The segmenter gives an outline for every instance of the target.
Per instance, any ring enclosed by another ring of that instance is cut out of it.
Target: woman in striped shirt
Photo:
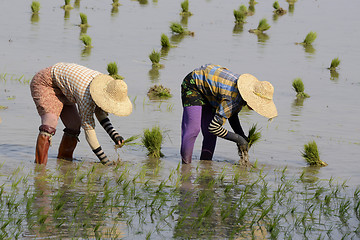
[[[276,107],[272,99],[274,90],[273,86],[268,81],[258,81],[255,77],[250,74],[244,74],[240,75],[232,72],[225,68],[218,65],[207,64],[190,72],[184,79],[181,86],[181,92],[183,108],[181,148],[182,163],[191,163],[193,150],[195,141],[201,129],[203,139],[200,160],[211,160],[214,152],[217,137],[219,137],[235,142],[240,150],[247,150],[248,141],[239,121],[238,114],[245,105],[260,114],[268,118],[273,118],[277,116],[277,112]],[[228,119],[233,132],[226,130],[223,126],[227,119]]]
[[[127,95],[127,86],[125,82],[121,80],[115,80],[111,77],[90,69],[86,67],[71,63],[57,63],[57,64],[39,71],[33,78],[30,84],[31,93],[38,112],[41,118],[41,124],[37,140],[35,156],[35,162],[46,166],[51,138],[55,133],[59,117],[60,117],[65,127],[63,136],[59,147],[58,158],[72,160],[73,158],[73,152],[77,144],[81,126],[84,129],[86,140],[97,157],[104,165],[108,165],[112,163],[103,151],[96,136],[95,127],[94,114],[102,126],[107,132],[115,144],[122,144],[123,139],[112,125],[108,117],[108,112],[118,116],[128,116],[132,111],[132,105]]]

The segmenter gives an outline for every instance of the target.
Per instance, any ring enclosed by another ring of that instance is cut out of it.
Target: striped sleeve
[[[110,118],[104,118],[100,123],[114,142],[115,144],[119,143],[117,142],[124,139],[120,136],[120,135],[114,128],[109,119]]]
[[[227,130],[221,126],[224,124],[224,118],[218,117],[220,116],[215,115],[208,128],[209,132],[219,137],[223,138],[228,134],[228,130]]]

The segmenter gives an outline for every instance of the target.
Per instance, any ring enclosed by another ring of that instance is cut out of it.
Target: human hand
[[[124,138],[121,136],[117,136],[116,139],[116,145],[122,146],[123,142],[124,142]]]
[[[238,149],[239,150],[243,152],[248,150],[248,142],[246,136],[243,137],[238,134],[235,135],[237,135],[236,138],[237,136],[236,142]]]

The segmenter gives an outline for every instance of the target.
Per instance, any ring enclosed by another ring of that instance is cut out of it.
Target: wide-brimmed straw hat
[[[242,97],[252,109],[261,115],[270,119],[278,116],[276,107],[273,101],[274,88],[270,82],[264,81],[260,81],[254,76],[250,74],[243,74],[238,78],[237,85],[238,89]]]
[[[125,116],[129,115],[132,111],[132,104],[127,94],[127,84],[122,80],[118,79],[116,80],[110,76],[104,74],[100,74],[93,79],[90,85],[90,92],[91,96],[98,107],[99,107],[103,110],[109,113],[119,116]]]

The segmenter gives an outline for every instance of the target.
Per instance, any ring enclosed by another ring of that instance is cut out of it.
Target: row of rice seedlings
[[[108,62],[107,68],[108,74],[115,79],[122,79],[120,80],[124,79],[124,77],[118,74],[118,68],[116,62],[110,62],[109,64]]]
[[[155,179],[146,177],[146,169],[142,168],[136,172],[131,171],[127,165],[117,166],[111,171],[99,165],[90,165],[90,168],[80,164],[78,167],[59,172],[59,176],[54,175],[37,179],[34,187],[27,181],[12,177],[11,191],[0,188],[0,205],[3,235],[11,238],[29,228],[31,233],[48,234],[50,229],[57,236],[91,238],[95,233],[97,238],[109,238],[121,235],[115,229],[104,231],[109,223],[126,222],[130,236],[140,231],[145,235],[149,232],[161,234],[161,229],[172,231],[174,223],[176,225],[174,234],[180,237],[205,238],[223,236],[231,238],[256,236],[260,227],[266,236],[273,238],[295,237],[306,236],[310,238],[325,232],[333,226],[337,226],[356,236],[356,224],[348,224],[352,221],[360,221],[357,217],[359,213],[359,187],[352,196],[344,192],[347,187],[345,182],[341,185],[335,184],[331,178],[326,187],[326,181],[309,183],[304,182],[302,174],[299,179],[286,174],[286,168],[263,176],[263,171],[247,172],[248,176],[234,184],[240,169],[233,168],[233,173],[224,168],[220,175],[208,170],[198,172],[198,186],[189,191],[181,191],[182,184],[197,184],[185,179],[179,183],[182,173],[178,167],[171,171],[168,178],[151,183]],[[218,230],[223,228],[229,229],[226,233]],[[298,182],[303,183],[304,188],[297,186]],[[26,208],[27,216],[21,214]],[[46,204],[49,208],[45,209],[42,204]],[[18,181],[24,185],[19,187]],[[150,230],[148,225],[154,226]],[[175,211],[178,217],[174,218]]]

